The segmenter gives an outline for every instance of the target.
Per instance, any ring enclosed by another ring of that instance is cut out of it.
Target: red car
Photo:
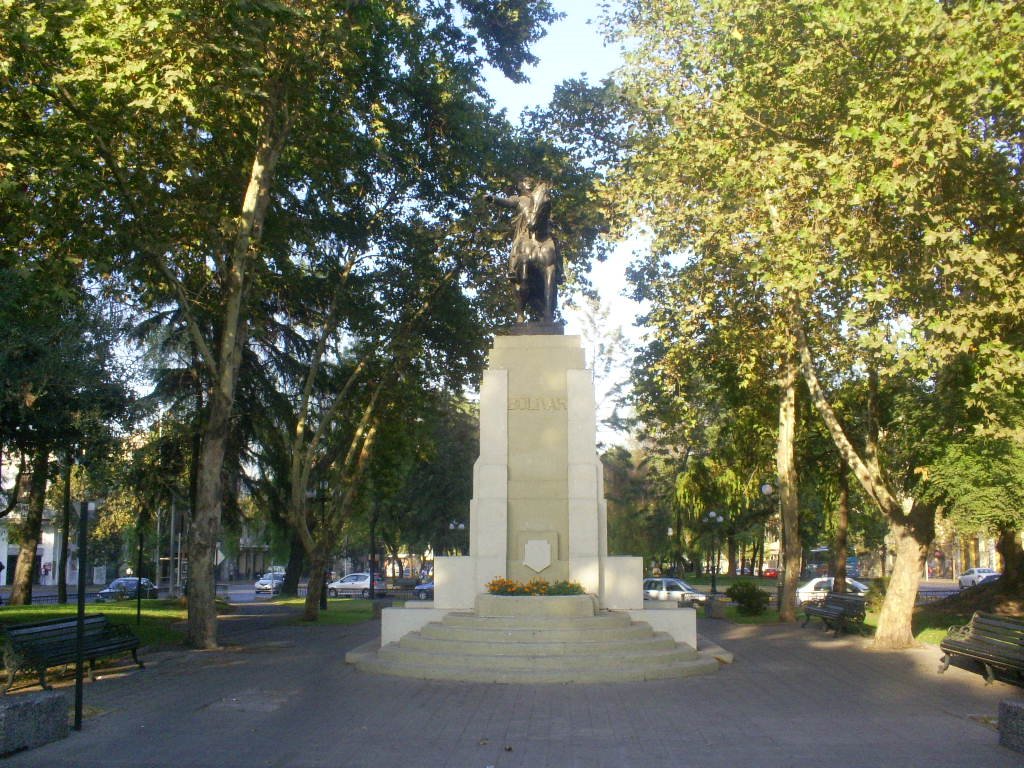
[[[778,578],[779,573],[777,567],[764,567],[761,572],[761,576],[764,578],[774,579]]]

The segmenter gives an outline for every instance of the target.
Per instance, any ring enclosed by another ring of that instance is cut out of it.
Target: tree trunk
[[[229,258],[224,261],[223,303],[219,339],[220,346],[215,360],[206,346],[202,330],[196,323],[190,324],[190,331],[214,382],[214,387],[207,399],[207,418],[203,433],[201,459],[196,486],[196,503],[190,536],[189,561],[188,640],[197,648],[217,648],[214,567],[214,558],[220,527],[223,486],[222,472],[229,426],[234,403],[238,372],[247,335],[246,295],[249,281],[249,267],[261,238],[274,172],[289,131],[288,109],[283,93],[276,91],[265,111],[263,125],[238,219],[238,228]]]
[[[1019,531],[1009,528],[1003,528],[999,530],[996,548],[1003,560],[1003,573],[998,582],[1000,591],[1014,593],[1020,593],[1024,582],[1024,552],[1021,545]]]
[[[215,600],[214,557],[220,530],[223,485],[222,472],[233,399],[218,391],[210,397],[198,476],[196,507],[189,531],[188,546],[188,642],[196,648],[213,649],[217,647],[217,618]]]
[[[934,534],[934,516],[930,509],[919,506],[909,499],[904,501],[902,510],[889,515],[896,556],[884,602],[879,617],[874,643],[875,648],[885,650],[897,650],[917,645],[913,634],[912,621],[921,575]]]
[[[33,462],[28,507],[26,515],[19,527],[20,546],[9,603],[12,605],[30,605],[32,601],[32,579],[35,571],[36,553],[40,540],[49,462],[48,450],[40,448],[33,458]]]
[[[838,480],[839,490],[837,506],[836,526],[833,544],[833,555],[832,570],[835,580],[833,586],[833,591],[843,593],[847,591],[846,580],[847,575],[846,564],[848,554],[849,497],[849,485],[845,463],[840,462]]]
[[[316,621],[319,617],[321,602],[321,595],[324,588],[324,576],[326,568],[326,559],[320,554],[311,562],[306,598],[304,604],[303,621]]]
[[[285,569],[285,578],[281,590],[281,595],[298,596],[298,587],[305,557],[305,549],[298,533],[293,530],[288,559]]]
[[[782,528],[782,555],[783,587],[779,609],[780,621],[796,622],[796,591],[800,574],[802,547],[799,531],[799,505],[795,456],[797,368],[793,359],[787,359],[780,384],[779,423],[776,456],[779,499]]]

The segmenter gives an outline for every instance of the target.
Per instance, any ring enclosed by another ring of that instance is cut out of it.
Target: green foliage
[[[522,64],[537,64],[537,58],[529,53],[529,45],[544,36],[543,25],[559,18],[563,15],[555,12],[549,0],[460,0],[460,4],[469,15],[469,25],[478,32],[488,54],[496,67],[514,82],[523,82],[528,79],[521,71]]]
[[[1019,530],[1024,527],[1024,446],[1003,440],[977,437],[947,445],[940,456],[928,468],[929,490],[936,503],[941,504],[945,515],[964,533],[993,533],[1001,529]]]
[[[89,1],[5,4],[0,66],[4,87],[0,100],[0,245],[19,260],[77,270],[140,313],[140,339],[154,343],[161,398],[175,406],[208,465],[198,472],[190,556],[195,565],[197,594],[210,594],[206,567],[214,542],[200,532],[218,531],[222,507],[232,524],[245,469],[260,460],[275,473],[258,491],[279,515],[308,530],[304,492],[323,478],[353,494],[373,451],[373,434],[415,401],[416,389],[460,391],[480,373],[487,328],[511,310],[500,278],[506,243],[480,234],[493,219],[480,194],[512,179],[529,165],[565,189],[568,200],[584,198],[593,174],[532,133],[516,134],[481,91],[480,74],[488,62],[515,80],[554,13],[549,0],[335,2],[158,3]],[[209,608],[194,602],[189,627],[198,634],[213,626]],[[155,495],[144,482],[118,503],[122,511]],[[338,518],[355,504],[349,497],[327,507]],[[339,527],[321,525],[323,549]],[[575,233],[565,241],[583,245],[593,241]]]
[[[636,458],[624,448],[616,446],[604,453],[601,458],[604,469],[605,493],[608,505],[608,527],[609,553],[643,556],[645,561],[670,559],[665,551],[667,526],[673,525],[672,477],[658,458],[639,453]]]
[[[627,2],[621,17],[623,35],[633,41],[621,86],[632,150],[609,186],[613,207],[625,221],[642,220],[654,235],[653,257],[638,268],[638,288],[654,302],[652,317],[661,337],[687,355],[689,339],[721,351],[747,381],[784,349],[777,314],[795,300],[818,348],[833,350],[820,364],[847,377],[853,356],[879,365],[883,378],[932,375],[953,356],[969,350],[986,374],[976,379],[969,399],[987,417],[986,428],[1015,431],[1024,356],[1015,327],[1022,287],[1015,278],[1022,249],[1018,222],[1024,205],[1018,185],[1024,65],[1015,53],[1024,41],[1024,21],[1018,7],[984,2],[941,4],[918,0],[879,4],[786,2],[769,7],[753,0]]]
[[[758,585],[751,581],[745,580],[739,580],[730,585],[725,593],[730,599],[737,603],[739,614],[754,616],[764,613],[770,600],[770,595],[762,590]]]
[[[575,582],[567,581],[557,581],[549,584],[546,594],[554,596],[561,595],[574,595],[583,594],[583,589],[581,585]]]
[[[871,581],[865,599],[865,604],[867,611],[876,612],[880,611],[888,590],[889,580],[889,576],[882,578],[878,578]]]
[[[0,441],[5,447],[25,451],[41,448],[62,453],[77,445],[90,462],[101,458],[113,442],[113,434],[129,418],[131,401],[126,388],[124,366],[115,359],[114,348],[119,330],[108,307],[82,286],[77,272],[63,263],[19,261],[8,250],[0,259],[0,325],[6,329],[0,341]]]

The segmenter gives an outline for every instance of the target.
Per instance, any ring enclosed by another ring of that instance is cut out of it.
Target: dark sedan
[[[96,602],[102,602],[135,599],[139,596],[139,587],[140,579],[136,577],[122,577],[114,580],[96,595]],[[146,578],[141,578],[141,598],[146,599],[154,599],[158,597],[158,589],[152,581]]]
[[[426,583],[420,584],[414,587],[413,591],[416,597],[420,600],[434,600],[434,583],[432,581]]]

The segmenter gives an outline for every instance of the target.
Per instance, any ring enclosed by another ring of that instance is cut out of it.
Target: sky
[[[599,9],[592,0],[555,0],[552,5],[566,17],[549,26],[547,34],[531,50],[540,60],[536,66],[524,68],[530,82],[521,84],[513,83],[491,68],[485,85],[501,107],[507,108],[510,119],[514,121],[524,108],[547,104],[556,85],[567,79],[585,77],[595,85],[622,62],[617,48],[604,43],[599,27]]]
[[[531,49],[540,61],[537,65],[524,69],[530,82],[519,84],[511,82],[496,70],[489,70],[485,85],[500,107],[506,109],[510,120],[516,122],[524,109],[549,103],[556,85],[569,78],[583,78],[596,85],[623,62],[617,48],[606,44],[600,31],[598,4],[592,0],[554,0],[553,5],[566,16],[548,28],[548,34]],[[620,327],[628,342],[639,343],[644,330],[636,326],[635,319],[643,308],[622,294],[626,285],[625,270],[638,243],[629,240],[612,251],[605,262],[593,264],[590,277],[601,297],[602,307],[608,310],[609,332]],[[582,334],[584,327],[578,314],[559,301],[568,334]],[[598,401],[604,400],[601,416],[606,417],[613,406],[607,391],[614,382],[604,380],[596,380]],[[623,438],[599,427],[599,438],[605,443],[621,443]],[[627,371],[619,369],[612,374],[612,379],[624,379]],[[557,209],[551,215],[557,218]]]

